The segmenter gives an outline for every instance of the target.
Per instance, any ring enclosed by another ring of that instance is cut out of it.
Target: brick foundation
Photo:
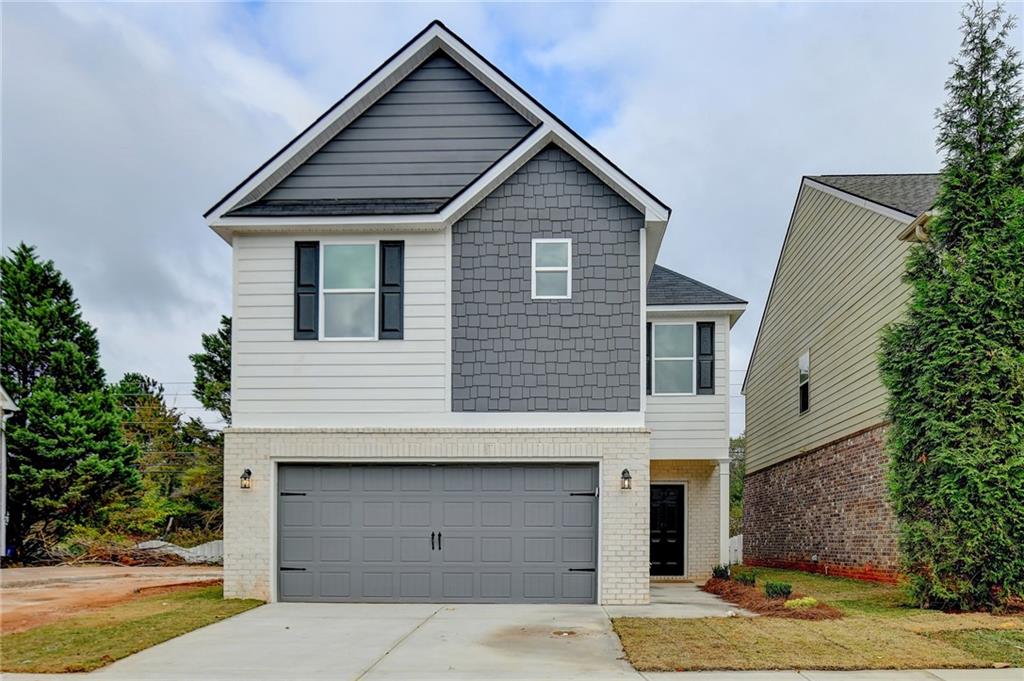
[[[878,426],[832,443],[746,476],[744,487],[744,564],[788,568],[875,581],[895,581],[898,575],[898,557],[894,516],[888,504],[885,478],[888,462],[884,449],[885,426]]]

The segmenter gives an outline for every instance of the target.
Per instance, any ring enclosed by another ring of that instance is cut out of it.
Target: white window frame
[[[379,270],[380,264],[379,241],[361,241],[357,242],[339,241],[321,242],[319,252],[319,305],[318,316],[320,341],[379,341]],[[325,303],[326,295],[333,293],[374,293],[374,327],[372,336],[342,337],[334,337],[326,336],[325,317]],[[324,285],[325,272],[324,261],[326,251],[329,246],[374,246],[374,287],[361,289],[326,289]]]
[[[652,385],[651,392],[652,396],[685,396],[696,395],[696,381],[697,377],[696,354],[697,347],[696,322],[652,322],[651,345],[651,377]],[[689,360],[692,366],[691,377],[691,391],[671,393],[657,391],[657,361],[659,360]],[[657,353],[657,330],[658,326],[691,326],[692,342],[692,353],[690,357],[680,356],[659,357]]]
[[[567,300],[572,298],[572,240],[568,238],[538,238],[531,241],[531,298],[541,300]],[[567,266],[547,266],[537,267],[536,262],[537,244],[562,243],[567,244]],[[564,272],[567,278],[566,295],[559,296],[537,295],[537,276],[538,272]]]
[[[802,415],[808,413],[810,409],[809,389],[810,373],[810,368],[809,349],[801,353],[798,359],[798,415]],[[805,385],[807,385],[808,395],[807,403],[808,403],[807,409],[801,409],[801,396]],[[807,358],[807,377],[801,380],[799,375],[803,372],[801,365],[805,357]]]

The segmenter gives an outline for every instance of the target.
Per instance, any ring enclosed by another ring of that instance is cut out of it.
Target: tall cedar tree
[[[95,329],[83,319],[71,286],[51,262],[39,260],[33,248],[22,243],[0,260],[3,294],[0,304],[0,381],[20,406],[7,424],[9,549],[19,557],[61,537],[72,525],[90,521],[108,501],[134,489],[139,480],[133,466],[137,449],[123,439],[121,429],[123,411],[113,393],[105,387]]]
[[[193,395],[206,409],[218,412],[226,424],[231,423],[231,399],[230,401],[232,319],[228,316],[222,316],[218,330],[210,334],[202,334],[201,341],[204,351],[189,356],[195,371]]]
[[[1014,18],[975,1],[963,10],[962,45],[946,87],[948,101],[938,112],[938,146],[945,156],[934,218],[927,224],[928,240],[909,251],[906,278],[913,292],[905,320],[886,329],[880,359],[883,380],[889,392],[892,426],[888,436],[890,496],[899,526],[900,548],[913,595],[921,605],[946,609],[1002,608],[1010,596],[1024,596],[1024,255],[1024,116]]]

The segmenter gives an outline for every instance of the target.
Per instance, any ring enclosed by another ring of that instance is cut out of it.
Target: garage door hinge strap
[[[300,567],[283,567],[283,566],[279,568],[279,570],[284,571],[306,571],[306,568]]]
[[[282,492],[281,491],[280,496],[306,496],[306,493],[302,492]]]
[[[594,572],[597,570],[594,568],[569,568],[568,571],[573,572]]]

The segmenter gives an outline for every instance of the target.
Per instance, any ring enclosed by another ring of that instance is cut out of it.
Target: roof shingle
[[[936,173],[930,174],[870,174],[809,176],[810,179],[842,191],[901,212],[915,218],[933,207],[939,189],[940,175]]]
[[[746,304],[746,301],[659,265],[655,265],[648,283],[647,292],[647,305],[703,305],[726,304]]]

